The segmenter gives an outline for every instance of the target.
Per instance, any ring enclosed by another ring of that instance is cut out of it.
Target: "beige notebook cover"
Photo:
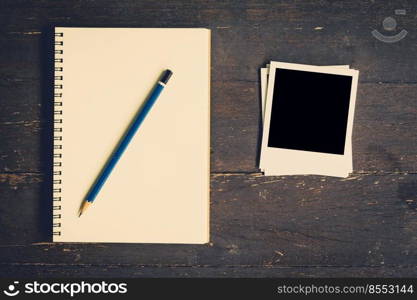
[[[55,101],[54,174],[54,230],[53,240],[57,242],[118,242],[141,243],[207,243],[209,239],[209,144],[210,60],[210,31],[206,29],[87,28],[55,28]],[[105,184],[92,206],[79,218],[78,209],[88,190],[129,124],[161,74],[164,69],[172,69],[173,75]]]

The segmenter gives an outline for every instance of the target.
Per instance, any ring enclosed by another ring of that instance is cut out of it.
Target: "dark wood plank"
[[[1,124],[0,125],[0,133],[2,141],[2,144],[0,148],[0,158],[1,172],[9,173],[10,172],[40,172],[42,162],[41,159],[41,143],[40,122],[36,120],[34,121],[23,121],[11,122],[7,121]]]
[[[417,195],[417,175],[359,175],[346,179],[313,176],[264,177],[259,174],[239,174],[213,175],[211,185],[211,243],[206,245],[101,244],[38,243],[48,241],[46,224],[42,223],[41,211],[47,209],[45,194],[39,193],[42,189],[42,178],[38,175],[2,175],[0,189],[0,234],[2,241],[0,255],[2,264],[131,264],[168,266],[172,265],[245,266],[349,266],[353,267],[417,265],[417,246],[415,242]]]
[[[10,264],[0,265],[0,274],[12,274],[16,279],[21,277],[28,278],[97,278],[99,273],[99,278],[176,278],[180,277],[185,278],[205,278],[209,277],[226,278],[236,278],[240,277],[249,278],[291,278],[310,277],[333,278],[360,277],[359,278],[369,277],[382,278],[380,277],[393,278],[415,278],[417,273],[416,266],[394,266],[390,267],[386,266],[364,267],[335,267],[331,266],[315,267],[301,267],[303,266],[289,267],[265,266],[266,267],[250,266],[156,266],[152,267],[137,265],[81,265],[75,264],[71,265],[61,264],[57,265],[49,264]]]
[[[213,29],[212,66],[214,80],[233,80],[256,81],[258,68],[267,61],[272,59],[293,62],[323,65],[330,64],[349,64],[361,70],[361,81],[372,82],[417,82],[417,65],[408,62],[415,60],[417,35],[409,34],[407,38],[396,44],[384,44],[371,36],[371,29],[381,29],[383,18],[394,15],[398,21],[399,28],[405,28],[411,32],[415,28],[414,9],[414,0],[405,0],[400,3],[348,0],[350,1],[307,1],[294,3],[286,1],[229,1],[216,3],[200,1],[188,3],[165,1],[152,4],[141,1],[105,1],[106,5],[97,1],[68,1],[64,4],[57,5],[55,1],[42,1],[21,5],[13,1],[3,1],[0,17],[1,30],[0,39],[2,78],[40,78],[39,45],[44,32],[53,25],[70,26],[187,27],[207,27]],[[393,11],[397,8],[405,8],[409,12],[406,16],[395,16]]]
[[[353,134],[354,172],[417,172],[417,117],[417,84],[384,84],[362,83],[359,87]],[[228,82],[213,81],[212,85],[211,142],[212,151],[211,168],[213,172],[257,172],[257,160],[259,153],[260,131],[260,100],[258,84],[238,81]],[[50,156],[42,155],[46,151],[49,128],[51,124],[51,117],[42,116],[42,96],[38,85],[14,82],[0,87],[0,94],[6,95],[0,103],[0,108],[9,114],[0,113],[0,132],[3,144],[0,148],[0,172],[40,172]]]

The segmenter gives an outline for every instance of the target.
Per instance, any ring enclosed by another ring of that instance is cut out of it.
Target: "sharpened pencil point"
[[[81,216],[91,204],[93,202],[84,201],[81,206],[79,212],[79,217],[81,217]]]

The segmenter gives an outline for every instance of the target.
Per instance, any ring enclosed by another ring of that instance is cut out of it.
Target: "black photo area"
[[[269,132],[268,146],[270,147],[336,154],[344,154],[345,140],[347,125],[352,80],[351,76],[329,74],[282,69],[276,69],[273,99]]]

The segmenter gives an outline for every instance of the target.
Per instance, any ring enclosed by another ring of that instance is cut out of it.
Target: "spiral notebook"
[[[58,242],[175,243],[201,244],[209,242],[209,198],[210,108],[210,33],[209,29],[117,28],[61,28],[55,28],[55,91],[53,207],[53,240]],[[82,217],[78,218],[78,210],[83,199],[120,138],[164,69],[171,69],[174,74],[110,176],[93,205]]]

